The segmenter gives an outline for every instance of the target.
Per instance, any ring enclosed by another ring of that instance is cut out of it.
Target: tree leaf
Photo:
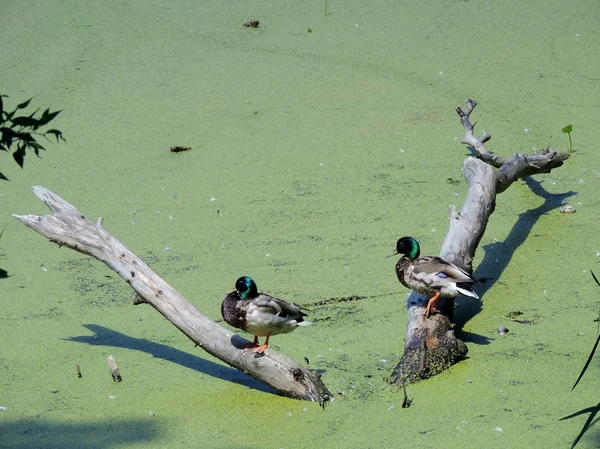
[[[2,133],[1,143],[5,145],[6,145],[9,149],[11,145],[14,137],[15,137],[15,133],[12,129],[5,127],[1,128],[0,129],[0,133]]]
[[[50,113],[48,108],[42,115],[42,116],[39,120],[38,124],[39,126],[43,126],[47,124],[55,118],[61,111],[62,110],[51,112]]]
[[[33,97],[31,98],[25,102],[21,103],[22,104],[17,105],[17,109],[23,109],[27,107],[32,99],[33,99]]]
[[[19,146],[17,150],[13,153],[13,157],[19,166],[23,169],[24,160],[25,154],[25,147],[23,146]]]
[[[34,140],[35,141],[31,141],[27,142],[27,146],[34,148],[39,149],[45,150],[45,147],[44,147],[40,144]]]
[[[61,131],[56,129],[50,129],[45,132],[45,134],[53,134],[56,138],[58,144],[59,139],[64,141],[66,142]]]
[[[12,119],[13,126],[15,125],[19,126],[28,127],[33,127],[35,128],[39,126],[39,120],[32,117],[19,116]]]
[[[13,137],[17,139],[19,139],[26,142],[32,141],[36,141],[30,133],[26,133],[16,132]]]
[[[30,141],[32,142],[27,142],[27,146],[34,149],[35,154],[39,157],[39,150],[46,150],[42,145],[34,141]]]
[[[17,110],[16,109],[11,112],[5,112],[6,117],[4,121],[2,122],[3,124],[10,121]]]
[[[565,133],[571,133],[573,129],[573,125],[571,124],[568,125],[562,128],[562,132]]]

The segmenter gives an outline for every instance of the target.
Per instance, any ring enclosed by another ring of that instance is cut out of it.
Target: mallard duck
[[[428,302],[425,315],[429,316],[432,310],[436,310],[437,302],[440,297],[449,298],[455,298],[460,294],[478,299],[478,295],[472,291],[472,284],[479,282],[462,269],[440,257],[432,256],[420,256],[420,245],[414,237],[403,237],[397,241],[396,252],[391,255],[399,254],[403,255],[396,264],[395,268],[398,279],[404,286],[419,293],[432,296]]]
[[[293,332],[298,326],[307,326],[312,323],[304,320],[305,313],[297,306],[263,293],[259,293],[256,284],[250,276],[242,276],[236,281],[235,290],[225,296],[221,308],[221,312],[224,319],[229,325],[255,335],[252,346],[258,346],[251,352],[262,354],[268,346],[270,335]],[[266,340],[263,345],[259,345],[258,336],[265,336]]]

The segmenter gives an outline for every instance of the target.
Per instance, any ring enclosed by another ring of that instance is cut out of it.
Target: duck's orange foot
[[[257,354],[264,354],[264,353],[268,346],[267,344],[263,344],[265,345],[261,345],[252,350],[252,353]]]
[[[254,354],[263,355],[265,351],[268,346],[270,336],[267,336],[264,344],[259,346],[252,350],[253,355]],[[258,344],[258,337],[255,337],[255,343]]]
[[[433,297],[429,299],[426,309],[425,313],[425,317],[429,317],[432,311],[440,312],[437,308],[437,304],[439,297],[440,299],[440,294],[438,291]]]

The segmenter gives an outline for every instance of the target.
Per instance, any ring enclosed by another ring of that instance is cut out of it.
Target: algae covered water
[[[155,2],[35,3],[5,2],[0,8],[1,61],[0,87],[7,109],[33,96],[32,106],[63,110],[52,125],[64,132],[67,143],[47,143],[41,159],[28,154],[23,171],[4,153],[1,170],[11,181],[0,184],[0,265],[10,276],[0,280],[0,446],[8,448],[96,448],[147,447],[276,449],[324,447],[503,448],[569,447],[587,417],[558,422],[559,418],[598,403],[598,364],[594,360],[578,388],[569,392],[596,338],[599,292],[588,271],[599,266],[598,184],[600,173],[598,110],[599,38],[594,1],[565,7],[561,2],[502,3],[472,0],[440,2],[328,2],[326,17],[323,2]],[[469,345],[469,358],[433,379],[407,387],[412,406],[402,409],[403,391],[385,382],[401,355],[406,321],[405,290],[397,281],[389,254],[400,236],[413,235],[421,242],[423,254],[437,254],[447,229],[448,205],[462,205],[465,189],[460,169],[470,150],[459,143],[464,133],[455,110],[468,96],[480,102],[472,118],[493,135],[487,148],[505,156],[548,146],[564,150],[569,143],[561,128],[572,122],[573,155],[562,168],[538,177],[542,194],[519,182],[501,195],[476,255],[477,274],[499,279],[480,293],[482,302],[461,298],[456,309],[459,337]],[[10,214],[45,214],[45,208],[30,191],[40,184],[59,194],[92,220],[104,217],[103,225],[209,317],[220,321],[220,303],[240,275],[251,275],[267,293],[309,307],[313,326],[271,338],[272,347],[321,373],[336,399],[328,407],[282,398],[261,384],[203,353],[149,306],[132,306],[130,287],[100,262],[53,244],[16,221]],[[553,196],[567,194],[577,213],[568,215],[544,206]],[[118,361],[123,381],[114,383],[105,361],[110,354]],[[600,431],[593,426],[577,447],[598,447]],[[172,146],[191,147],[190,151],[170,152]],[[257,28],[242,25],[256,18]],[[511,331],[499,336],[501,324]]]

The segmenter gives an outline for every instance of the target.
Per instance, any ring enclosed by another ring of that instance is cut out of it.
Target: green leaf
[[[573,125],[571,124],[568,125],[562,128],[562,132],[565,133],[571,133],[573,129]]]
[[[15,125],[19,126],[28,127],[35,127],[39,126],[39,120],[32,117],[28,117],[20,116],[21,117],[16,117],[12,120],[13,126]]]
[[[6,112],[5,113],[6,118],[5,119],[2,123],[7,122],[11,120],[16,111],[16,109],[11,112],[10,113]]]
[[[39,119],[38,126],[43,126],[47,124],[55,118],[61,111],[49,112],[49,108],[41,115],[43,116]]]
[[[591,273],[593,278],[599,287],[600,287],[600,282],[596,277],[592,270],[590,270]]]
[[[50,129],[45,132],[45,134],[53,134],[56,138],[58,144],[59,139],[65,141],[66,143],[66,141],[63,136],[62,132],[56,129]]]
[[[597,421],[593,421],[595,417],[600,410],[600,403],[595,406],[583,409],[568,416],[562,418],[559,420],[564,420],[572,418],[586,413],[590,413],[590,415],[586,421],[580,432],[572,444],[571,449],[573,449],[578,443],[581,438]]]
[[[12,129],[5,127],[1,128],[0,129],[0,133],[2,133],[2,137],[0,140],[0,142],[10,148],[11,145],[14,138],[16,134]]]
[[[13,157],[19,166],[23,169],[24,160],[25,154],[25,147],[23,146],[19,146],[17,150],[13,153]]]
[[[35,141],[29,141],[28,143],[27,141],[27,146],[37,149],[40,149],[45,150],[45,149],[42,145]]]
[[[592,360],[593,357],[597,349],[600,342],[600,335],[599,335],[591,352],[589,355],[587,360],[584,366],[571,391],[573,391],[583,376]]]
[[[22,104],[17,105],[17,109],[23,109],[27,107],[32,99],[33,99],[33,97],[31,98],[25,102],[21,103]]]
[[[34,149],[35,154],[39,157],[39,150],[46,150],[42,145],[34,141],[30,142],[27,142],[27,146]]]
[[[35,140],[31,134],[29,133],[25,133],[18,132],[14,133],[14,138],[19,139],[26,142],[35,141]]]

